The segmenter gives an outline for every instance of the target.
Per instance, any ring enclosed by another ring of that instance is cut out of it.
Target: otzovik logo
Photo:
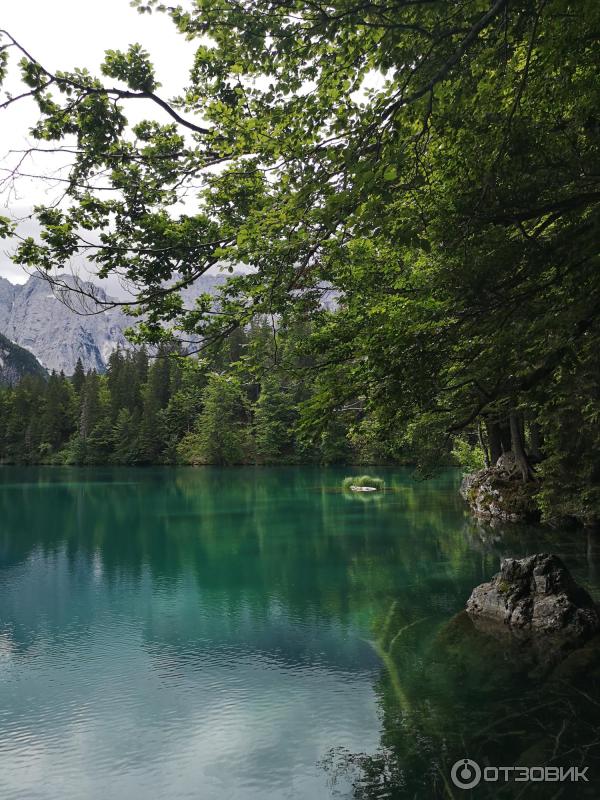
[[[481,781],[494,783],[501,781],[507,782],[511,780],[518,782],[576,782],[581,781],[590,782],[586,775],[588,767],[549,767],[535,766],[531,767],[513,766],[487,766],[482,769],[476,762],[470,759],[464,758],[456,761],[451,770],[451,779],[455,786],[461,789],[470,789],[476,787]]]
[[[451,772],[451,779],[457,788],[466,789],[472,788],[479,784],[481,777],[481,769],[475,761],[466,758],[458,761],[453,765]]]

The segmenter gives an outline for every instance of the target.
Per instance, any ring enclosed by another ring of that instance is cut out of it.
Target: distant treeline
[[[73,377],[53,373],[49,378],[27,375],[17,386],[0,388],[0,462],[19,464],[203,464],[382,462],[401,459],[402,452],[393,453],[387,439],[359,409],[344,410],[307,431],[304,421],[320,388],[318,372],[294,360],[294,337],[288,336],[275,358],[269,347],[273,330],[261,323],[248,329],[235,332],[209,357],[187,357],[165,348],[152,359],[144,348],[130,351],[116,350],[110,357],[106,374],[85,373],[79,360]]]

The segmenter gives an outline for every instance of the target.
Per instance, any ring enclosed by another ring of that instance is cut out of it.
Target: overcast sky
[[[85,67],[98,74],[105,49],[125,49],[130,43],[139,42],[151,53],[158,79],[163,86],[159,93],[166,98],[178,93],[185,84],[195,47],[176,32],[168,17],[162,14],[140,15],[129,4],[129,0],[21,0],[14,2],[3,0],[0,15],[0,28],[7,30],[38,60],[52,70]],[[0,113],[0,158],[4,169],[10,162],[8,151],[25,147],[27,143],[26,131],[37,119],[33,104],[19,103]],[[47,188],[39,180],[19,184],[19,197],[1,198],[0,213],[21,217],[28,213],[34,203],[48,201]],[[21,283],[28,277],[8,260],[6,243],[0,243],[0,275]],[[34,227],[25,223],[21,232],[30,234]],[[145,108],[146,113],[156,116],[156,108]],[[140,102],[138,114],[144,116],[144,107]]]

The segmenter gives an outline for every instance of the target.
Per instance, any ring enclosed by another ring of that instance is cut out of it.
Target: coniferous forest
[[[370,420],[357,425],[355,409],[340,412],[316,436],[303,428],[304,416],[319,389],[313,370],[294,355],[294,336],[283,337],[279,368],[266,371],[264,362],[272,337],[272,327],[258,323],[230,335],[211,358],[190,358],[166,347],[150,358],[146,347],[112,352],[106,373],[85,372],[79,359],[73,377],[55,373],[26,375],[14,387],[0,387],[0,464],[148,465],[155,464],[210,464],[379,463],[406,459],[408,451],[399,437],[394,443],[387,440]]]
[[[1,342],[0,453],[0,792],[3,800],[190,800],[315,800],[451,800],[462,796],[498,800],[597,799],[600,795],[600,8],[598,0],[252,0],[55,0],[3,3],[0,36],[0,137],[11,136],[0,172],[0,235],[12,260],[1,273],[36,275],[51,309],[56,299],[86,315],[115,311],[121,323],[66,347],[56,314],[51,326],[61,366],[96,353],[99,370],[47,375],[23,348],[39,341],[20,328],[15,291],[1,284],[0,331],[14,340]]]
[[[137,43],[124,50],[107,49],[97,72],[69,67],[55,71],[10,32],[1,32],[0,84],[6,84],[5,111],[27,101],[37,110],[29,148],[17,154],[5,180],[10,191],[25,176],[49,176],[29,161],[60,158],[64,193],[33,210],[40,235],[18,237],[12,259],[54,281],[71,259],[84,257],[97,277],[119,276],[129,286],[129,310],[139,318],[133,340],[159,350],[223,342],[204,365],[139,367],[127,398],[120,394],[120,369],[134,370],[128,355],[104,377],[87,377],[80,391],[55,376],[44,391],[23,387],[5,395],[3,459],[60,458],[85,463],[108,458],[126,462],[340,460],[384,442],[389,454],[407,448],[426,474],[456,449],[464,466],[496,466],[503,455],[508,477],[520,479],[537,511],[549,520],[576,519],[591,526],[600,519],[599,400],[600,283],[598,279],[600,104],[597,49],[600,15],[598,2],[404,2],[362,5],[198,0],[185,6],[168,7],[154,0],[132,2],[143,16],[156,15],[196,48],[179,94],[165,97],[150,53]],[[202,294],[191,303],[186,290],[215,267],[233,273],[217,298]],[[270,350],[257,353],[251,327],[258,319],[271,323]],[[226,355],[234,336],[250,339],[244,354]],[[19,443],[10,419],[30,419]],[[14,222],[3,217],[0,234],[14,234]],[[335,290],[336,308],[325,308],[322,297]],[[220,425],[213,427],[216,406],[221,406]]]

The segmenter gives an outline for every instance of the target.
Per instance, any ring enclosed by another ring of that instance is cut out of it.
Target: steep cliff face
[[[0,333],[15,343],[31,352],[50,373],[53,369],[71,376],[80,357],[85,370],[104,371],[111,353],[118,347],[124,349],[130,346],[123,332],[135,322],[118,308],[105,308],[75,294],[66,292],[63,300],[56,296],[48,282],[32,275],[25,284],[15,285],[0,276]],[[201,293],[216,294],[230,275],[212,274],[202,276],[181,292],[186,307],[191,307]],[[81,286],[103,302],[111,299],[103,289],[89,282],[81,282]],[[74,287],[75,281],[71,276],[61,275],[61,282]]]
[[[47,373],[41,365],[31,353],[15,344],[0,334],[0,385],[14,385],[20,381],[25,375],[38,375],[42,377],[46,377]]]
[[[13,284],[7,280],[0,277],[0,332],[4,332],[8,325],[11,310],[14,303],[16,293],[20,287]]]
[[[0,332],[13,342],[30,351],[47,370],[63,371],[68,375],[73,373],[77,359],[81,358],[84,368],[104,371],[110,354],[118,347],[128,347],[123,331],[132,321],[118,309],[110,309],[98,314],[83,313],[92,310],[92,303],[87,303],[87,309],[75,296],[68,306],[54,295],[49,284],[41,278],[31,277],[24,285],[14,285],[4,279],[0,279]],[[107,300],[106,292],[94,286],[95,294],[102,300]],[[92,284],[84,284],[90,289]]]

